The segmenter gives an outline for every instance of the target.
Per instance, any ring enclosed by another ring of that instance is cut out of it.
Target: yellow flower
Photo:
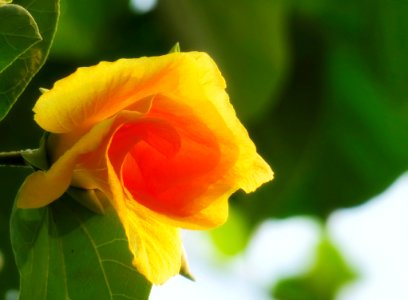
[[[17,205],[21,208],[34,208],[44,206],[59,198],[70,185],[85,189],[97,189],[104,193],[117,213],[128,237],[129,247],[134,257],[133,263],[141,274],[154,284],[161,284],[180,271],[182,252],[179,228],[206,229],[222,224],[228,216],[228,197],[238,189],[251,192],[264,183],[272,179],[273,173],[268,165],[258,154],[245,129],[237,118],[225,91],[225,82],[213,60],[205,53],[192,52],[188,53],[174,53],[158,57],[119,60],[115,62],[103,62],[93,67],[81,68],[71,75],[55,83],[54,87],[40,97],[34,108],[36,122],[45,130],[51,133],[48,140],[48,148],[51,167],[48,171],[37,171],[28,177],[20,190]]]

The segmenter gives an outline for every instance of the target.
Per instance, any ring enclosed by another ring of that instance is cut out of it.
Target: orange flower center
[[[132,195],[136,201],[153,210],[173,216],[185,216],[195,213],[209,204],[195,200],[208,189],[211,184],[218,180],[221,175],[218,167],[221,155],[219,145],[213,133],[206,127],[204,123],[193,116],[183,117],[165,114],[156,109],[152,108],[148,115],[138,121],[122,125],[114,134],[108,154],[112,163],[118,171],[124,186]]]

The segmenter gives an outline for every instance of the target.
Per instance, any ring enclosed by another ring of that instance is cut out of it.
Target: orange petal
[[[238,142],[234,134],[221,123],[217,131],[212,132],[187,108],[165,97],[156,96],[149,113],[142,119],[132,125],[128,124],[117,131],[110,143],[109,156],[122,183],[136,201],[162,215],[162,219],[178,227],[199,229],[211,228],[222,224],[226,220],[228,213],[228,197],[237,190],[241,188],[248,192],[252,191],[265,182],[271,180],[272,172],[270,168],[256,152],[255,147],[244,128],[240,133]],[[174,143],[180,145],[170,151],[166,150]],[[178,135],[181,139],[181,143],[174,137]],[[138,144],[142,139],[148,142]],[[163,155],[168,152],[172,155]],[[139,128],[142,124],[144,129]]]
[[[225,90],[225,82],[213,60],[205,53],[194,52],[189,55],[189,63],[185,62],[183,66],[185,71],[188,70],[191,79],[183,81],[183,84],[176,94],[167,94],[166,98],[170,101],[166,101],[159,97],[153,104],[153,110],[156,102],[161,101],[160,106],[165,108],[161,110],[172,112],[177,112],[177,108],[181,105],[189,106],[195,116],[203,121],[212,133],[216,135],[217,140],[221,147],[222,157],[231,155],[232,148],[237,146],[239,155],[234,166],[226,177],[224,183],[235,188],[231,188],[231,193],[237,189],[241,188],[247,192],[251,192],[264,183],[273,179],[273,172],[269,166],[257,153],[256,148],[249,136],[247,131],[237,117],[234,109]]]
[[[247,160],[243,159],[238,162],[224,177],[214,184],[209,185],[205,193],[194,199],[199,203],[208,203],[199,211],[194,211],[191,215],[179,216],[162,214],[161,217],[174,226],[183,228],[194,229],[207,229],[216,227],[223,224],[227,220],[228,214],[228,198],[239,189],[242,189],[248,193],[253,191],[265,182],[271,181],[273,177],[273,173],[269,165],[257,154]]]
[[[180,189],[168,189],[173,192],[170,196],[160,208],[151,205],[157,200],[145,194],[132,193],[137,201],[146,198],[147,206],[162,213],[167,218],[172,218],[174,224],[181,227],[194,228],[209,228],[222,224],[228,215],[227,198],[238,189],[242,189],[247,192],[253,191],[261,185],[273,178],[273,172],[267,163],[257,154],[255,146],[249,137],[247,132],[236,117],[233,109],[228,103],[227,95],[221,90],[219,95],[226,108],[222,110],[216,111],[214,105],[209,101],[204,101],[202,106],[199,106],[200,114],[190,107],[183,105],[168,97],[157,96],[147,116],[165,119],[178,130],[185,147],[186,140],[197,137],[196,142],[199,146],[195,149],[185,151],[186,170],[182,163],[176,164],[167,161],[164,168],[155,168],[149,164],[148,170],[152,170],[153,175],[164,173],[172,174],[164,181],[163,186],[176,180],[180,180]],[[196,170],[200,170],[201,164],[208,167],[207,173],[202,172],[199,177],[195,177]],[[186,179],[191,179],[191,184],[186,180],[181,180],[177,174],[179,170]],[[129,170],[138,170],[137,162],[129,165]],[[217,153],[216,159],[208,157],[215,149]],[[140,162],[142,166],[147,160],[142,158]],[[227,120],[232,123],[227,126]],[[164,192],[160,197],[166,196]],[[211,131],[209,126],[214,126]],[[140,175],[135,181],[140,180]],[[170,207],[165,207],[167,202]],[[201,122],[202,117],[206,117]]]
[[[233,150],[221,160],[219,146],[215,137],[203,123],[187,114],[176,116],[171,112],[160,114],[156,111],[150,113],[142,120],[132,125],[128,124],[115,133],[109,152],[109,156],[122,180],[123,184],[138,202],[158,212],[176,216],[191,215],[209,204],[199,201],[194,201],[213,183],[220,179],[231,164],[235,155]],[[119,149],[125,149],[126,155],[118,155]],[[132,138],[138,140],[128,145]],[[179,108],[178,113],[183,109]]]

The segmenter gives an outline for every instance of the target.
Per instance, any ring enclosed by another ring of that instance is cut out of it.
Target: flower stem
[[[0,152],[0,166],[23,167],[29,167],[26,163],[22,155],[22,151],[11,151],[9,152]]]

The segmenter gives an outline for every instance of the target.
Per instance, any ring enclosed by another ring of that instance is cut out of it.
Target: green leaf
[[[0,251],[2,252],[4,265],[0,272],[0,299],[3,300],[7,291],[12,289],[17,290],[19,286],[19,276],[17,268],[15,264],[15,260],[10,241],[10,217],[12,210],[13,200],[17,191],[18,191],[19,185],[30,172],[30,168],[8,168],[2,167],[0,170],[0,189],[1,193],[0,210]]]
[[[0,73],[0,121],[4,118],[30,81],[43,65],[48,55],[55,31],[59,12],[59,0],[19,0],[14,3],[26,8],[35,20],[42,38],[42,41],[36,43],[31,46]],[[2,10],[5,6],[0,7]]]
[[[95,213],[100,214],[105,214],[105,210],[106,198],[102,193],[97,190],[88,189],[90,190],[78,188],[70,187],[67,192],[71,197],[79,203]]]
[[[367,11],[367,18],[378,14],[370,14],[371,4],[361,1],[347,2],[341,10],[333,4],[330,12],[325,13],[325,18],[321,17],[320,26],[302,16],[294,19],[293,30],[294,49],[293,70],[281,101],[269,114],[268,118],[261,119],[257,124],[249,129],[261,154],[269,161],[276,174],[274,181],[264,186],[255,193],[244,198],[241,208],[254,224],[265,218],[282,217],[299,214],[310,214],[325,218],[335,209],[361,204],[385,189],[408,168],[408,139],[404,137],[408,131],[408,108],[405,96],[408,92],[407,84],[404,93],[385,79],[389,71],[377,66],[383,63],[383,48],[373,42],[381,30],[372,30],[373,24],[363,22],[361,14],[355,11],[357,6]],[[394,76],[387,80],[397,84],[404,81],[408,60],[399,55],[401,68],[400,73],[392,72]],[[399,28],[408,34],[408,26]],[[341,11],[349,11],[345,17]]]
[[[19,5],[9,4],[11,5],[4,5],[0,6],[0,73],[11,64],[28,49],[42,39],[35,21],[28,11]]]
[[[102,299],[148,299],[151,286],[136,270],[132,265],[132,258],[123,228],[116,215],[112,209],[107,210],[105,215],[96,215],[67,196],[65,196],[49,206],[39,209],[23,210],[14,208],[11,223],[11,235],[12,243],[21,276],[20,299]]]

